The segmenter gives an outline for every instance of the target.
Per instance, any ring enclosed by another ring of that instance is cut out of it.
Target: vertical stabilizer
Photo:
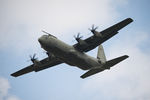
[[[105,63],[106,62],[106,58],[103,47],[102,45],[99,45],[98,49],[97,58],[97,60],[98,58],[101,63]]]

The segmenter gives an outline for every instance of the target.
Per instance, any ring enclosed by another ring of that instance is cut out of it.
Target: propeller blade
[[[79,35],[81,34],[79,33],[75,36],[74,34],[74,37],[77,41],[82,38],[84,37]]]
[[[35,58],[36,54],[32,55],[34,56],[29,55],[30,59],[31,62],[32,60],[33,64],[36,59],[37,61],[37,58]]]
[[[36,54],[34,52],[33,59],[35,59]]]
[[[32,57],[33,56],[29,55],[30,59],[32,59]]]
[[[98,25],[96,28],[94,25],[94,23],[91,28],[88,28],[93,34],[95,30],[96,31],[98,29]]]
[[[42,32],[47,34],[49,35],[51,34],[47,32],[42,30]]]

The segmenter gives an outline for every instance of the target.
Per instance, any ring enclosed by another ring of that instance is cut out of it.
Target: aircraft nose
[[[42,43],[42,39],[41,36],[38,40],[40,44]]]
[[[38,40],[41,45],[43,45],[45,39],[44,36],[41,36]]]

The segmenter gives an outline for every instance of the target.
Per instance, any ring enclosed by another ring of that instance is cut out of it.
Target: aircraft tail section
[[[99,45],[98,49],[97,58],[101,63],[105,63],[106,62],[106,58],[103,47],[102,45]]]
[[[124,56],[119,57],[108,61],[100,67],[99,68],[97,67],[90,70],[81,76],[81,78],[85,78],[95,74],[103,71],[107,69],[109,69],[113,66],[124,60],[129,57],[128,55],[124,55]]]

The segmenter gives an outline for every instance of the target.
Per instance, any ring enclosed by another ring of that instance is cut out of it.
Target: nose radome
[[[41,45],[42,41],[42,37],[38,38],[38,40]]]
[[[38,38],[38,40],[41,44],[41,38]]]

